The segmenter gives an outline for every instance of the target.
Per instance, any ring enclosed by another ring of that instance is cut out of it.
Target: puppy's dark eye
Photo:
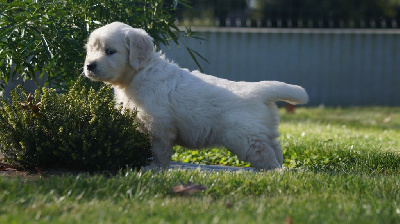
[[[108,48],[105,50],[105,54],[107,55],[111,55],[117,52],[113,50],[112,50]]]

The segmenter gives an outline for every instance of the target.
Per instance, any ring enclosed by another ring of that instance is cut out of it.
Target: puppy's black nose
[[[88,64],[87,65],[87,70],[89,71],[93,71],[96,67],[97,66],[95,62]]]

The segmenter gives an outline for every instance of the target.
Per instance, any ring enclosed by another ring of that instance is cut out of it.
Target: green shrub
[[[175,10],[178,4],[187,5],[187,0],[104,0],[100,1],[96,0],[42,0],[38,1],[26,0],[0,1],[0,95],[8,81],[18,78],[24,80],[33,80],[39,88],[39,77],[44,80],[46,85],[60,90],[67,89],[74,83],[77,74],[82,73],[82,65],[85,55],[84,45],[91,31],[103,25],[116,21],[120,21],[136,27],[145,29],[153,38],[157,46],[161,44],[169,46],[169,41],[174,41],[177,45],[182,36],[197,37],[189,28],[182,32],[175,24]],[[196,63],[198,54],[182,43],[192,56]]]
[[[60,168],[94,170],[116,169],[127,166],[134,167],[140,167],[148,164],[151,159],[151,149],[148,136],[137,131],[138,122],[135,122],[136,113],[116,107],[110,87],[104,86],[97,91],[92,88],[86,87],[83,80],[79,79],[67,93],[57,94],[54,89],[43,88],[36,91],[32,98],[19,87],[12,92],[12,103],[1,98],[0,103],[0,151],[4,154],[6,161],[24,168],[36,167],[45,168]]]

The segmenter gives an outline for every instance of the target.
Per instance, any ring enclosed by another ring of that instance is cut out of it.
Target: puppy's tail
[[[255,91],[262,97],[265,102],[271,102],[284,101],[294,105],[299,104],[304,104],[308,102],[308,95],[305,90],[305,89],[301,87],[296,85],[292,85],[281,82],[275,81],[262,81],[258,87]]]

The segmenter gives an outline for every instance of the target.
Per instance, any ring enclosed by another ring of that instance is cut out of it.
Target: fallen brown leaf
[[[199,191],[202,191],[207,189],[207,187],[202,185],[197,184],[189,182],[186,185],[181,182],[180,184],[174,187],[173,187],[172,191],[173,193],[177,193],[183,195],[191,195]]]
[[[288,224],[293,224],[293,220],[292,219],[290,216],[287,216],[285,220],[285,223]]]

